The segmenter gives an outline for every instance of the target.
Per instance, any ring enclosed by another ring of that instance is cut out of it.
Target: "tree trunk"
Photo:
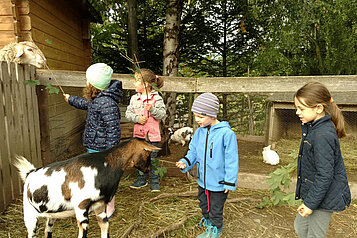
[[[135,57],[138,58],[138,48],[137,29],[137,0],[129,0],[127,1],[128,7],[128,55],[131,59],[135,60]],[[134,64],[130,66],[135,68],[135,67]]]
[[[183,4],[183,0],[168,0],[167,5],[168,3],[166,14],[166,24],[164,30],[164,38],[163,61],[163,76],[178,76],[178,64],[179,42],[179,34],[181,17]],[[164,98],[166,104],[167,114],[164,124],[166,126],[172,127],[174,123],[176,107],[176,93],[165,93]]]
[[[167,0],[166,22],[164,30],[164,36],[163,63],[163,76],[178,76],[178,64],[179,42],[179,34],[181,18],[183,4],[183,0]],[[167,138],[166,132],[167,132],[166,128],[170,127],[173,128],[175,118],[176,104],[176,93],[164,93],[164,100],[166,107],[167,116],[162,122],[162,126],[163,138]],[[163,146],[162,150],[169,152],[168,143],[163,142]]]

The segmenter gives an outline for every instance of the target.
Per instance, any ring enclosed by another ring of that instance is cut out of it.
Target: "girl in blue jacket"
[[[209,237],[215,238],[220,236],[222,232],[223,222],[223,208],[229,191],[236,189],[238,170],[238,149],[236,136],[226,121],[221,122],[217,120],[217,115],[219,108],[219,100],[213,93],[203,93],[196,98],[191,109],[199,126],[195,132],[189,146],[189,149],[186,156],[175,164],[184,173],[191,169],[195,164],[197,168],[197,176],[199,205],[202,211],[203,218],[201,220],[200,225],[206,226],[206,231],[198,236],[198,238]]]
[[[120,122],[120,110],[118,104],[122,97],[122,85],[121,81],[111,80],[113,71],[111,67],[103,63],[97,63],[90,66],[86,71],[87,85],[84,89],[84,98],[67,94],[63,95],[66,102],[78,109],[87,110],[86,123],[83,135],[83,144],[87,149],[89,153],[93,153],[111,148],[119,143],[121,135]],[[110,219],[114,212],[114,197],[108,204],[107,209],[107,215]]]
[[[302,139],[298,158],[296,199],[302,199],[303,203],[297,209],[298,213],[294,223],[295,230],[299,238],[306,237],[325,237],[332,212],[344,210],[346,206],[350,206],[351,196],[346,174],[346,171],[340,148],[339,138],[346,136],[343,116],[326,87],[318,82],[309,82],[295,93],[294,101],[296,108],[296,112],[302,124]]]

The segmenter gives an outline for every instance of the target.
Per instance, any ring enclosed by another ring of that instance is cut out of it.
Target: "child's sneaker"
[[[148,182],[147,184],[146,178],[146,174],[138,174],[137,180],[131,185],[130,184],[130,188],[137,189],[139,189],[143,187],[147,186]]]
[[[213,238],[218,238],[220,237],[222,233],[222,228],[224,227],[222,227],[218,229],[217,228],[216,226],[211,226],[206,229],[209,229],[209,233],[210,233],[208,237]]]
[[[204,226],[202,227],[206,228],[204,233],[201,233],[201,234],[196,237],[198,238],[209,238],[210,236],[210,231],[209,226],[210,228],[212,223],[208,218],[207,220],[204,216],[200,221],[199,226],[200,227]]]

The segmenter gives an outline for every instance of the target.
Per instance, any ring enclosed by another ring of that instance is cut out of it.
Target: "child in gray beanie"
[[[189,149],[186,156],[178,161],[175,165],[184,173],[191,169],[195,164],[197,167],[197,173],[198,193],[199,205],[202,211],[203,218],[201,219],[200,226],[204,226],[206,229],[204,233],[200,234],[197,238],[209,237],[218,238],[222,234],[223,222],[223,209],[229,190],[236,190],[236,186],[238,171],[238,149],[236,136],[229,125],[226,121],[218,121],[217,116],[219,109],[219,100],[213,93],[203,93],[196,98],[192,106],[191,110],[194,114],[196,123],[200,126],[195,132],[189,146]]]

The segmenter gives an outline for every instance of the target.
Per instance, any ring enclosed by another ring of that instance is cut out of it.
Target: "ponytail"
[[[331,115],[331,119],[334,125],[336,131],[339,138],[345,137],[347,134],[345,128],[345,124],[344,117],[341,111],[335,103],[330,103],[329,111],[325,110]]]
[[[157,88],[162,88],[163,86],[163,81],[162,77],[161,77],[157,75],[155,75],[156,80],[155,84],[156,82]]]

